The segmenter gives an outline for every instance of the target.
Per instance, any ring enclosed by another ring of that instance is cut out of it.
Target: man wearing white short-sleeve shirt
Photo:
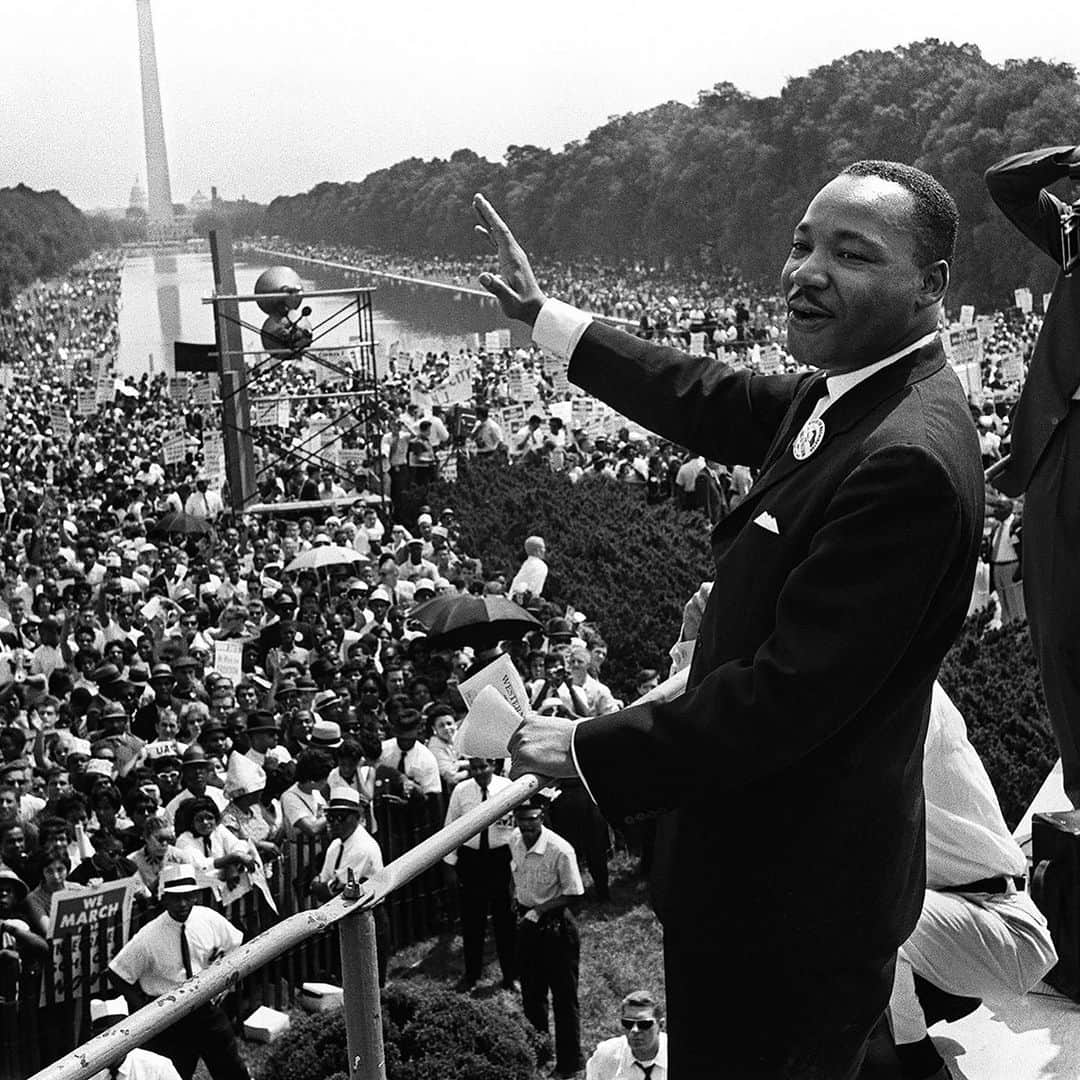
[[[161,892],[165,911],[139,930],[109,963],[110,977],[132,1008],[171,992],[241,944],[243,934],[220,914],[195,902],[203,887],[197,882],[192,866],[184,864],[163,867],[161,877]],[[250,1080],[249,1073],[240,1055],[232,1025],[221,1006],[208,1002],[155,1037],[146,1048],[170,1058],[184,1080],[191,1080],[201,1057],[213,1080]]]

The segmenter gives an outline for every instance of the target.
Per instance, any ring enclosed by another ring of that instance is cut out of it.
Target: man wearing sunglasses
[[[667,1035],[662,1029],[662,1008],[653,996],[646,990],[635,990],[625,996],[620,1005],[620,1022],[625,1034],[600,1042],[586,1064],[586,1080],[668,1080],[667,1049]]]

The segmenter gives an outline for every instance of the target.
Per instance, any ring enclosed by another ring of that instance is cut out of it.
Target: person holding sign
[[[1080,662],[1075,643],[1080,632],[1080,560],[1076,557],[1080,522],[1080,273],[1059,274],[1031,359],[1028,374],[1012,417],[1010,455],[990,471],[993,484],[1010,498],[1025,494],[1021,562],[1025,607],[1050,719],[1062,761],[1064,790],[1073,806],[1080,809]],[[986,173],[987,188],[999,208],[1023,234],[1058,263],[1062,257],[1061,215],[1067,206],[1046,188],[1067,176],[1080,181],[1080,146],[1056,146],[1012,156],[995,164]]]
[[[607,818],[620,825],[660,816],[654,874],[664,939],[672,1073],[682,1080],[709,1080],[721,1073],[779,1080],[856,1077],[872,1030],[889,1001],[898,947],[916,926],[926,874],[921,759],[935,672],[967,614],[983,525],[983,476],[974,424],[959,384],[946,364],[938,330],[958,225],[955,203],[935,179],[905,164],[869,161],[851,165],[816,194],[797,226],[780,281],[787,304],[787,349],[817,373],[765,376],[642,341],[544,295],[519,244],[488,201],[475,197],[481,231],[497,248],[501,273],[479,278],[508,316],[531,324],[534,342],[569,361],[569,379],[634,421],[712,461],[750,464],[760,471],[748,495],[712,532],[716,580],[701,622],[685,695],[578,721],[530,714],[512,740],[512,776],[580,777]]]

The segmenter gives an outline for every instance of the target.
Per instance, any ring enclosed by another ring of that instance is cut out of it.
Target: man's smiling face
[[[813,199],[794,233],[792,248],[781,274],[781,287],[788,304],[788,348],[797,361],[834,372],[852,370],[876,362],[932,330],[936,323],[936,305],[926,298],[926,270],[918,265],[913,195],[901,185],[881,178],[842,175],[829,182]]]

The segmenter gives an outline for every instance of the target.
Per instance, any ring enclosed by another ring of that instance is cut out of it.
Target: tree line
[[[1000,307],[1020,284],[1039,292],[1051,288],[1054,266],[1008,224],[987,196],[981,175],[990,164],[1013,151],[1080,141],[1080,86],[1072,66],[1035,59],[989,63],[974,45],[927,40],[885,51],[858,51],[790,80],[778,96],[755,98],[724,82],[702,92],[693,106],[672,102],[615,118],[557,152],[531,145],[510,145],[502,162],[492,162],[465,148],[445,159],[406,159],[357,181],[319,184],[306,193],[275,198],[266,210],[265,231],[303,241],[340,243],[414,255],[475,255],[480,249],[468,225],[471,195],[483,190],[502,208],[526,248],[542,255],[679,266],[707,273],[710,267],[738,267],[747,278],[772,285],[789,246],[792,229],[811,194],[841,168],[859,158],[886,158],[912,163],[934,174],[957,199],[962,219],[951,301]]]
[[[0,189],[0,305],[7,305],[15,294],[35,279],[52,277],[64,272],[74,263],[87,256],[94,245],[90,227],[84,215],[66,198],[57,191],[38,192],[21,185]]]

